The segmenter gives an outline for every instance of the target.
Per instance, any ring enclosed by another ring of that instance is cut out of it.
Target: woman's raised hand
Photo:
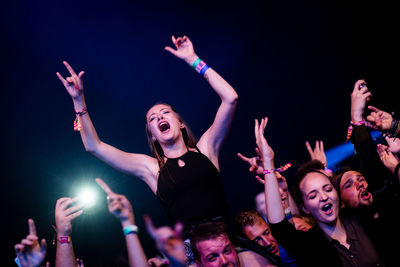
[[[194,51],[193,45],[189,38],[186,36],[175,38],[175,36],[171,37],[173,43],[176,48],[176,49],[173,48],[169,46],[166,46],[165,49],[175,56],[183,60],[189,64],[192,64],[197,58],[197,56]]]
[[[274,167],[269,165],[273,165],[274,157],[274,153],[272,149],[269,145],[265,137],[264,136],[264,131],[268,122],[268,118],[266,117],[262,119],[261,120],[260,124],[256,118],[255,123],[255,131],[256,143],[258,147],[258,151],[260,152],[260,157],[263,159],[264,169],[268,168],[272,168]]]
[[[59,79],[62,83],[72,98],[75,99],[79,97],[83,94],[83,84],[82,77],[84,73],[84,71],[80,71],[78,75],[75,72],[71,66],[65,61],[63,61],[63,63],[69,72],[71,76],[70,76],[65,79],[63,77],[59,72],[56,72],[56,74]]]

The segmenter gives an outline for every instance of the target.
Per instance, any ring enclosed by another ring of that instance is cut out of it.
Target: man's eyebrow
[[[206,258],[213,256],[217,256],[218,254],[215,252],[210,252],[210,253],[206,255]]]
[[[232,244],[231,243],[227,244],[224,248],[225,251],[227,248],[231,248],[232,246]]]
[[[353,180],[350,179],[346,180],[346,182],[342,185],[344,186],[352,182],[352,181]]]

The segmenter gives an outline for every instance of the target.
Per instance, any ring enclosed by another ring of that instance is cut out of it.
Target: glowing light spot
[[[79,201],[79,202],[83,204],[85,208],[89,208],[95,205],[96,203],[97,195],[96,197],[96,193],[93,189],[87,188],[85,188],[81,190],[78,195]]]

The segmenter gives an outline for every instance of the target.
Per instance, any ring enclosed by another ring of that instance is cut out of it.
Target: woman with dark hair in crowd
[[[269,118],[265,118],[260,121],[260,125],[256,119],[255,132],[257,145],[263,160],[267,213],[272,233],[276,239],[296,260],[299,266],[384,266],[380,260],[374,246],[356,218],[350,214],[339,213],[340,207],[338,195],[328,176],[324,171],[324,165],[320,162],[315,160],[301,166],[297,173],[294,183],[294,197],[301,211],[315,219],[316,225],[307,232],[296,230],[294,226],[285,220],[285,215],[281,205],[278,183],[275,174],[274,153],[264,137],[264,130]]]

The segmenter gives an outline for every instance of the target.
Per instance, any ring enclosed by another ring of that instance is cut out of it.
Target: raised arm
[[[164,226],[156,228],[153,223],[151,219],[148,215],[144,215],[144,220],[147,231],[154,241],[158,250],[167,257],[168,264],[172,267],[181,267],[186,265],[186,259],[185,248],[184,243],[181,237],[182,235],[183,225],[179,222],[175,224],[174,229],[168,226]]]
[[[128,199],[123,195],[118,194],[114,193],[104,181],[98,178],[97,177],[96,181],[101,187],[107,195],[108,204],[109,212],[115,216],[116,218],[120,220],[123,231],[125,238],[127,249],[130,267],[148,267],[147,259],[142,247],[139,239],[137,234],[138,230],[135,224],[135,219],[132,207]]]
[[[353,91],[351,95],[351,122],[352,132],[350,129],[351,135],[351,140],[353,144],[363,172],[363,175],[367,178],[370,190],[378,190],[385,186],[385,181],[390,175],[381,161],[376,149],[376,146],[366,126],[367,123],[362,116],[363,115],[367,100],[372,96],[368,89],[364,80],[358,80],[354,85]]]
[[[189,38],[186,36],[176,38],[172,35],[172,41],[176,49],[168,46],[164,48],[177,57],[183,60],[188,64],[195,68],[208,82],[221,99],[221,104],[219,107],[212,125],[201,137],[197,145],[201,152],[208,156],[214,165],[218,167],[218,156],[221,145],[229,129],[235,109],[238,97],[236,92],[229,83],[224,80],[219,74],[207,65],[197,56],[194,50],[193,45]]]
[[[125,173],[136,176],[144,180],[155,193],[156,191],[156,182],[155,178],[158,171],[157,159],[142,154],[128,153],[120,150],[101,141],[90,118],[84,96],[83,82],[82,77],[85,71],[82,71],[77,75],[71,66],[65,60],[63,63],[71,76],[64,79],[62,75],[58,72],[56,74],[72,98],[76,115],[77,115],[76,125],[75,129],[79,130],[85,149],[98,158],[116,169]]]
[[[267,116],[261,120],[260,124],[257,119],[255,122],[255,132],[256,142],[261,156],[263,160],[264,173],[266,204],[267,209],[268,221],[273,224],[279,223],[285,219],[285,215],[282,208],[281,199],[279,191],[279,187],[277,179],[274,172],[275,168],[274,163],[274,153],[264,136],[264,131],[268,121]]]
[[[83,213],[83,205],[75,205],[79,198],[70,199],[72,198],[64,197],[57,200],[55,211],[55,215],[57,238],[57,243],[56,254],[55,267],[76,267],[77,264],[71,238],[72,228],[72,221]]]
[[[36,232],[36,228],[33,220],[28,218],[29,233],[26,238],[22,239],[21,243],[15,245],[15,251],[17,256],[16,261],[20,267],[38,267],[43,261],[46,255],[47,244],[45,239],[42,239],[39,244],[39,239]]]
[[[294,223],[290,216],[294,215],[298,215],[299,211],[297,205],[293,199],[291,194],[288,189],[288,185],[285,177],[278,172],[274,172],[277,179],[282,201],[282,207],[284,211],[286,216],[292,224]],[[263,166],[264,165],[261,153],[260,154],[259,148],[255,149],[257,156],[250,158],[245,156],[240,153],[236,155],[245,162],[247,162],[250,166],[248,171],[254,174],[256,178],[260,183],[264,185],[265,183],[264,179],[262,178],[264,169]]]

